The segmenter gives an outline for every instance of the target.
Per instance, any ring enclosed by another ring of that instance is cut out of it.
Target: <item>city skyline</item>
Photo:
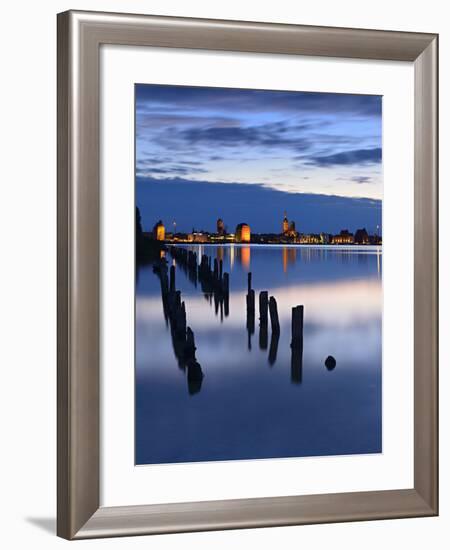
[[[144,221],[155,216],[176,219],[181,231],[190,231],[193,225],[199,227],[206,226],[208,218],[226,217],[232,227],[245,220],[259,232],[276,230],[275,217],[269,212],[289,210],[307,232],[319,231],[318,218],[327,224],[319,230],[334,232],[347,225],[372,228],[381,225],[382,172],[381,167],[381,97],[357,95],[172,86],[137,84],[136,89],[136,204],[140,207]],[[272,217],[273,227],[266,227]]]
[[[337,235],[321,231],[320,233],[309,233],[298,231],[296,227],[296,221],[288,218],[286,210],[280,224],[280,231],[255,233],[247,222],[240,222],[234,230],[228,227],[222,218],[217,219],[213,230],[202,228],[198,229],[194,227],[188,232],[179,231],[175,219],[171,226],[166,225],[161,218],[155,223],[151,231],[144,231],[140,212],[138,207],[136,213],[137,226],[139,235],[147,238],[147,246],[152,241],[158,241],[167,243],[228,244],[232,243],[261,244],[345,244],[381,245],[382,239],[378,225],[375,231],[368,231],[366,227],[360,227],[353,231],[346,228],[341,229]]]

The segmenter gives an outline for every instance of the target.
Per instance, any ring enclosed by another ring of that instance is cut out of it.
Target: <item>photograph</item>
[[[137,465],[382,453],[382,211],[383,189],[382,152],[382,96],[302,91],[287,91],[139,84],[135,84],[135,200],[136,204],[135,329],[135,461]]]

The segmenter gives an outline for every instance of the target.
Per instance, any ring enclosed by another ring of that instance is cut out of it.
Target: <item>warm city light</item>
[[[251,234],[250,227],[247,223],[242,223],[237,226],[236,231],[236,242],[241,243],[248,243],[250,242]]]

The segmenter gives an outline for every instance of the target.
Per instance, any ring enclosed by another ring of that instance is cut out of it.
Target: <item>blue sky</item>
[[[254,231],[278,231],[283,211],[287,210],[289,218],[295,220],[300,231],[338,231],[343,225],[351,230],[364,225],[371,230],[381,223],[382,178],[381,157],[381,96],[373,96],[154,85],[140,84],[135,86],[136,100],[136,200],[143,216],[144,228],[149,229],[160,217],[168,227],[175,220],[180,231],[190,231],[193,227],[213,230],[217,216],[223,217],[231,232],[240,221],[249,222]],[[184,207],[189,202],[189,211]]]

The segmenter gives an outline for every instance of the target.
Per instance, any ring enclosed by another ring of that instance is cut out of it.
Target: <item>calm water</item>
[[[176,268],[176,286],[186,304],[187,324],[195,334],[196,358],[205,376],[201,382],[188,383],[186,371],[179,366],[172,343],[171,332],[164,318],[160,280],[150,266],[138,268],[136,290],[136,464],[368,453],[381,452],[381,319],[382,315],[381,250],[374,247],[303,247],[296,246],[194,245],[187,248],[223,261],[224,271],[230,273],[230,292],[228,310],[212,296],[205,296],[199,283],[193,283],[178,264]],[[277,300],[280,325],[280,339],[272,337],[270,321],[267,336],[259,327],[258,293],[267,289]],[[304,304],[303,354],[291,356],[291,307]],[[248,328],[246,306],[247,274],[250,270],[256,297],[254,332]],[[337,360],[333,371],[326,368],[324,361],[329,354]],[[174,261],[167,253],[168,265]]]

